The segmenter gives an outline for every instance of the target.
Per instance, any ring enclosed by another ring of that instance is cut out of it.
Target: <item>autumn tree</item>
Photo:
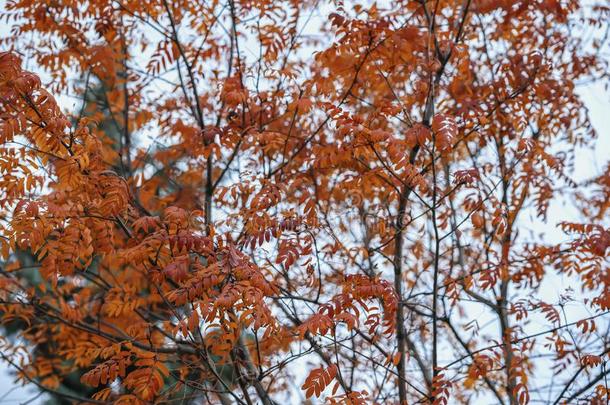
[[[607,80],[607,28],[610,8],[601,3],[572,0],[426,0],[383,2],[236,0],[219,1],[7,0],[0,10],[0,20],[8,27],[0,42],[0,246],[3,260],[0,270],[0,358],[14,368],[17,378],[70,403],[299,403],[319,398],[330,403],[492,403],[497,404],[608,402],[610,275],[606,253],[610,243],[610,172],[606,166],[593,179],[577,180],[572,173],[584,150],[595,147],[596,135],[577,89],[582,82]],[[563,234],[561,244],[547,232],[531,232],[548,224]],[[552,207],[561,201],[578,210],[575,218]],[[572,288],[552,289],[558,279]]]

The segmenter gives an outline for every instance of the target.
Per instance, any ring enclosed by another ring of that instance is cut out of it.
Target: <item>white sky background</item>
[[[597,146],[593,150],[583,149],[579,150],[576,156],[573,177],[577,182],[594,177],[600,173],[610,159],[610,126],[607,121],[610,113],[610,92],[606,91],[601,84],[595,83],[581,86],[578,90],[589,110],[591,121],[598,134]],[[542,222],[533,215],[522,217],[519,222],[520,231],[524,234],[530,231],[537,235],[544,234],[544,240],[549,243],[558,243],[567,240],[567,236],[556,227],[559,221],[579,220],[579,213],[573,206],[554,199],[548,211],[548,219],[546,223]],[[20,386],[15,384],[8,367],[0,361],[0,404],[40,404],[44,402],[44,396],[40,396],[35,387],[31,386]],[[559,296],[571,285],[570,280],[564,277],[554,276],[546,277],[537,297],[550,303],[555,303],[559,300]],[[536,316],[532,314],[530,323],[525,329],[526,333],[533,333],[548,328],[548,322],[542,323],[536,322]],[[56,97],[66,111],[72,111],[75,105],[74,100],[66,97]],[[589,315],[577,310],[572,310],[568,309],[568,323]],[[0,36],[5,37],[9,34],[9,27],[0,23]],[[317,15],[313,18],[327,19],[327,15]],[[0,0],[0,8],[4,8],[5,0]],[[478,314],[472,312],[471,319],[476,319]],[[481,309],[481,317],[484,318],[485,311]],[[486,327],[496,328],[495,323]],[[532,400],[541,400],[533,395]],[[480,326],[484,326],[483,319]],[[482,398],[481,405],[485,403]],[[325,14],[325,10],[320,14]],[[536,382],[534,378],[532,384]]]

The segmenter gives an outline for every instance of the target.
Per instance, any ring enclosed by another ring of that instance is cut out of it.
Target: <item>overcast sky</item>
[[[610,138],[608,120],[608,114],[610,114],[610,95],[601,84],[590,84],[579,87],[579,91],[589,111],[592,123],[598,134],[597,147],[592,150],[580,150],[576,156],[575,165],[574,179],[581,180],[593,177],[600,173],[610,158]],[[549,209],[547,223],[542,223],[534,218],[522,217],[520,225],[537,233],[544,232],[546,242],[560,242],[566,240],[565,235],[556,228],[556,223],[562,220],[576,219],[579,213],[572,207],[565,206],[559,202],[554,202]],[[0,404],[18,404],[22,403],[39,404],[44,401],[35,388],[16,385],[6,365],[0,361]],[[541,291],[541,299],[546,299],[550,302],[556,302],[559,294],[569,287],[569,280],[558,278],[553,278],[546,281],[545,287]],[[8,36],[8,30],[4,24],[0,24],[0,36]],[[5,0],[0,0],[0,8],[4,7]],[[578,319],[579,314],[573,312],[574,320]],[[63,105],[66,110],[71,109],[72,105]]]

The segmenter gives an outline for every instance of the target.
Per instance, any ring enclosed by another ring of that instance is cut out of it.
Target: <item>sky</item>
[[[599,82],[580,86],[578,90],[589,112],[592,123],[598,134],[597,146],[592,150],[579,150],[575,162],[574,178],[579,181],[594,177],[601,172],[610,158],[610,127],[608,123],[608,115],[610,111],[610,93]],[[549,219],[545,224],[533,217],[523,217],[520,224],[523,228],[534,230],[538,233],[544,232],[546,242],[560,242],[565,240],[565,235],[555,226],[559,219],[564,220],[576,219],[579,213],[572,207],[564,205],[560,202],[555,202],[550,205],[548,215]],[[0,404],[40,404],[44,402],[44,396],[40,396],[34,386],[22,386],[15,383],[6,364],[0,362]],[[551,302],[556,302],[559,295],[570,286],[570,279],[555,277],[545,281],[545,285],[541,289],[541,299],[545,299]],[[4,25],[0,25],[0,36],[8,36],[8,28]],[[577,313],[569,313],[570,321],[578,319],[581,314]],[[4,7],[5,1],[0,0],[0,8]],[[68,109],[72,107],[71,105],[63,105]],[[536,328],[535,324],[531,327]]]

